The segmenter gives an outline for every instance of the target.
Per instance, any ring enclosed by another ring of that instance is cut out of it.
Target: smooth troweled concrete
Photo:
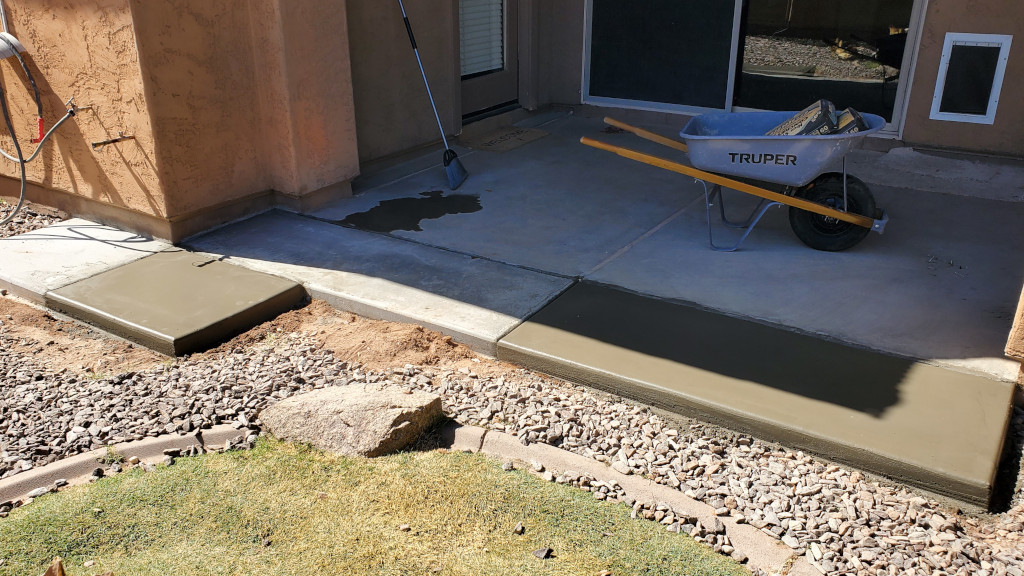
[[[678,412],[695,415],[917,485],[936,492],[985,506],[989,501],[1010,410],[1014,385],[847,346],[786,330],[583,282],[575,286],[499,342],[499,358],[631,397]]]
[[[496,341],[570,285],[570,280],[447,251],[435,249],[387,236],[355,230],[280,211],[274,211],[194,239],[188,244],[197,250],[225,256],[231,262],[256,270],[275,274],[301,282],[312,296],[326,301],[339,308],[373,318],[415,323],[449,334],[478,351],[494,356]]]
[[[103,273],[46,294],[47,306],[168,355],[184,354],[215,344],[301,304],[307,296],[299,283],[222,262],[208,256],[172,249]]]
[[[13,237],[0,238],[0,287],[40,304],[45,293],[167,249],[169,244],[82,219],[71,219]]]

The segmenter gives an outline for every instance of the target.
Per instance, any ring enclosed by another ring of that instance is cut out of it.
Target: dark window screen
[[[716,108],[723,108],[726,104],[735,2],[720,0],[714,2],[691,0],[648,0],[642,3],[617,0],[593,0],[589,94],[594,96]]]
[[[947,113],[986,115],[992,90],[1001,48],[997,46],[980,46],[952,45],[939,111]]]

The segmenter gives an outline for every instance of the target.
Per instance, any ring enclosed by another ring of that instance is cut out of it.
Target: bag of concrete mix
[[[838,134],[855,133],[867,130],[868,126],[862,115],[852,108],[847,108],[837,114],[836,128],[834,133]]]
[[[767,132],[766,135],[771,136],[824,135],[835,133],[837,122],[835,108],[832,102],[822,99],[799,112],[789,119]]]

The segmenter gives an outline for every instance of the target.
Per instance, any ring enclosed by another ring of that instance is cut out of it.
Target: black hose
[[[6,99],[6,95],[1,84],[0,86],[0,107],[8,130],[12,138],[19,162],[20,172],[20,191],[19,200],[13,211],[7,217],[0,220],[0,226],[5,225],[14,218],[24,203],[26,193],[27,185],[26,163],[12,123]],[[5,37],[3,41],[7,41]]]
[[[37,106],[37,114],[38,118],[43,118],[43,105],[42,107],[40,92],[27,64],[20,53],[11,41],[7,38],[1,35],[0,36],[0,40],[1,40],[8,45],[20,63],[29,81],[34,93],[35,102]]]

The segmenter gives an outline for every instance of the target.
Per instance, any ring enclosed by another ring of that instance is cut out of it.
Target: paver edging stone
[[[16,502],[25,500],[31,491],[45,487],[53,488],[56,480],[62,479],[67,480],[69,486],[86,483],[93,470],[100,466],[99,462],[107,453],[107,449],[98,449],[68,458],[0,480],[0,502]],[[145,462],[158,462],[163,458],[164,450],[173,449],[184,450],[194,446],[206,448],[221,446],[244,432],[231,425],[219,425],[212,428],[185,435],[169,434],[132,442],[117,444],[109,447],[127,459],[134,456]]]
[[[614,481],[634,500],[650,500],[667,503],[675,510],[680,510],[701,520],[716,518],[714,509],[685,495],[680,491],[637,476],[625,475],[598,461],[542,443],[523,444],[514,436],[477,427],[452,424],[442,429],[441,438],[451,443],[450,448],[470,452],[478,452],[507,461],[527,463],[538,462],[548,470],[571,470],[586,474],[606,483]],[[821,573],[812,564],[785,545],[751,525],[738,523],[732,516],[716,517],[723,523],[734,548],[747,556],[747,565],[764,571],[770,574],[805,575]]]

